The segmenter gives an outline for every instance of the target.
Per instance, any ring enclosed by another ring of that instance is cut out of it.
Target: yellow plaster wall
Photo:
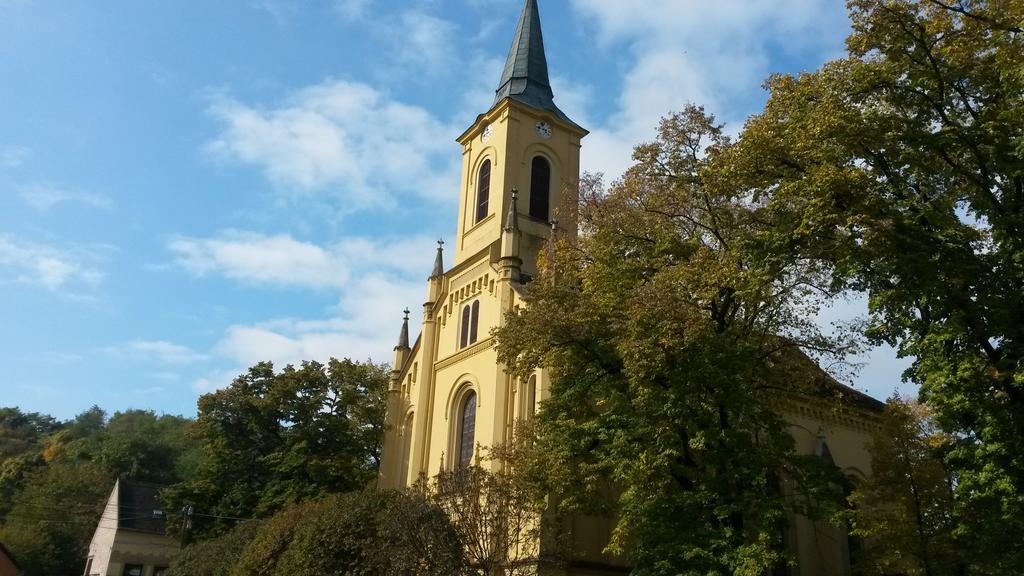
[[[783,412],[795,441],[798,453],[816,454],[820,435],[827,444],[837,467],[855,483],[871,475],[870,455],[868,448],[873,434],[877,429],[878,417],[851,409],[839,410],[835,406],[820,401],[793,403],[787,406]],[[813,522],[806,517],[798,516],[790,519],[791,527],[788,535],[790,548],[796,551],[799,562],[794,574],[802,576],[824,576],[849,574],[848,568],[850,559],[845,530],[820,522]]]

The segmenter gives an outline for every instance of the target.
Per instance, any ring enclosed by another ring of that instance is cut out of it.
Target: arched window
[[[522,386],[522,395],[520,407],[520,418],[525,421],[531,420],[536,412],[536,392],[537,380],[536,375],[532,375]]]
[[[489,212],[489,199],[491,172],[491,161],[486,159],[480,169],[478,177],[476,214],[476,222],[479,222],[486,218]]]
[[[475,391],[470,391],[464,398],[459,414],[458,455],[458,463],[459,467],[468,467],[472,461],[474,451],[475,435],[475,425],[477,402],[477,397]]]
[[[471,306],[467,306],[463,308],[461,321],[460,338],[460,348],[466,348],[469,344],[469,338],[471,315]]]
[[[472,308],[470,326],[469,344],[473,344],[477,342],[478,338],[479,313],[480,311],[480,301],[478,300],[472,304]]]
[[[477,342],[478,338],[478,329],[479,319],[480,301],[478,300],[464,307],[462,313],[460,336],[460,348],[464,348]]]
[[[401,477],[400,488],[404,488],[408,485],[413,429],[413,413],[410,413],[407,417],[402,430],[402,450]]]
[[[533,159],[532,163],[530,196],[529,215],[535,218],[540,219],[546,222],[549,220],[550,202],[550,186],[551,172],[550,165],[545,158],[538,156]]]

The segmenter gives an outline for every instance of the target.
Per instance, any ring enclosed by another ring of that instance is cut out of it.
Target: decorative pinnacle
[[[437,253],[433,271],[429,279],[435,279],[443,277],[444,273],[443,251],[443,247],[445,243],[443,239],[439,239],[437,243],[438,243]]]
[[[518,231],[518,211],[517,207],[518,189],[516,188],[512,188],[511,202],[507,216],[504,230],[508,232],[513,232]]]
[[[404,318],[403,325],[401,330],[398,344],[395,349],[398,350],[409,350],[409,317],[410,311],[407,307],[404,311]]]

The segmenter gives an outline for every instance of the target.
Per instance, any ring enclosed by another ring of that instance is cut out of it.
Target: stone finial
[[[400,334],[399,341],[395,349],[398,350],[406,350],[410,349],[409,344],[409,327],[410,311],[407,307],[404,311],[404,319]]]

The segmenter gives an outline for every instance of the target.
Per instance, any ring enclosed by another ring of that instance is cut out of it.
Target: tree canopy
[[[956,522],[953,505],[956,478],[943,461],[939,451],[948,439],[934,426],[928,406],[894,397],[887,402],[883,427],[875,434],[870,448],[872,456],[872,475],[857,486],[851,497],[852,508],[849,514],[855,533],[872,543],[862,551],[860,570],[864,575],[880,575],[902,573],[910,575],[949,576],[966,574],[972,560],[958,547],[954,533]]]
[[[498,333],[500,358],[522,376],[543,365],[552,373],[552,397],[543,404],[540,419],[541,445],[557,462],[547,468],[568,471],[554,478],[553,488],[565,505],[585,510],[601,503],[617,510],[617,522],[611,549],[626,556],[637,574],[758,574],[785,560],[779,539],[788,502],[770,496],[780,475],[800,484],[823,473],[812,460],[796,455],[787,427],[772,401],[782,393],[810,390],[816,375],[804,352],[841,354],[848,343],[822,334],[812,321],[823,288],[829,282],[825,267],[790,250],[791,227],[735,184],[735,175],[723,166],[733,147],[713,118],[698,107],[691,107],[662,121],[656,141],[635,148],[635,165],[607,190],[596,180],[584,181],[578,210],[580,238],[564,238],[550,251],[539,278],[530,284],[525,306]],[[819,489],[825,484],[815,481],[805,491]]]
[[[215,517],[244,518],[269,516],[290,504],[321,498],[325,495],[362,489],[375,479],[382,442],[387,371],[383,367],[367,363],[333,360],[326,365],[308,361],[300,367],[288,366],[278,373],[270,363],[259,363],[222,390],[201,397],[193,436],[203,448],[194,474],[165,492],[170,511],[192,505],[200,515],[193,524],[199,533],[216,532],[233,525],[233,521],[219,522]]]
[[[196,576],[318,576],[324,574],[344,574],[356,576],[456,576],[464,573],[462,545],[442,512],[417,495],[394,492],[366,491],[328,497],[289,506],[263,522],[244,522],[223,535],[189,546],[171,566],[171,575]]]
[[[148,411],[134,410],[116,413],[108,419],[104,410],[94,407],[68,421],[60,422],[49,416],[22,412],[16,408],[0,408],[0,538],[30,574],[76,575],[82,573],[87,548],[116,477],[166,484],[178,481],[188,475],[198,447],[186,436],[191,420],[173,416],[160,416]]]
[[[866,293],[870,300],[870,338],[893,345],[914,362],[904,376],[918,385],[948,443],[944,458],[957,474],[958,534],[995,571],[1019,571],[1024,565],[1024,375],[1024,137],[1024,4],[1017,0],[852,0],[849,4],[853,26],[848,57],[830,62],[816,72],[769,79],[770,99],[763,113],[749,120],[740,138],[733,163],[747,190],[794,223],[796,245],[805,257],[823,262],[832,270],[832,292],[850,290]]]

